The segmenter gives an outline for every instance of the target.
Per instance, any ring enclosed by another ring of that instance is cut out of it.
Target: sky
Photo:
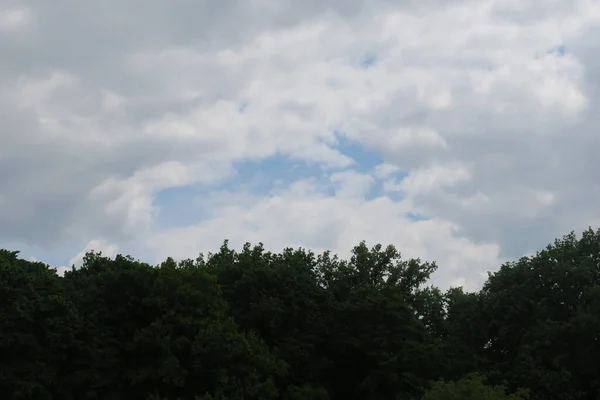
[[[504,262],[535,252],[567,232],[600,226],[600,0],[431,0],[409,1],[373,0],[246,0],[20,1],[2,0],[0,10],[0,247],[21,251],[23,257],[44,261],[60,269],[79,263],[83,254],[92,249],[111,256],[121,252],[154,264],[170,256],[181,259],[217,250],[225,238],[238,250],[247,241],[278,252],[285,247],[304,247],[319,252],[329,249],[345,258],[358,242],[394,244],[404,256],[438,263],[432,283],[476,289]]]

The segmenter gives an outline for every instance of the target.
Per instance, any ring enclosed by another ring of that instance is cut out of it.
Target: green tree
[[[504,264],[499,271],[489,278],[482,291],[482,314],[488,326],[488,341],[485,352],[490,365],[490,376],[497,381],[504,380],[509,382],[512,388],[519,386],[530,388],[533,399],[597,399],[599,386],[597,328],[594,324],[598,315],[594,305],[600,282],[600,234],[589,229],[578,240],[573,232],[531,257],[524,257],[516,262]]]
[[[153,393],[167,398],[192,399],[196,396],[211,395],[216,398],[270,399],[278,396],[270,377],[277,373],[278,364],[261,341],[253,335],[241,333],[228,314],[227,306],[214,279],[202,269],[187,261],[177,265],[171,258],[157,268],[135,261],[129,257],[117,256],[114,261],[99,254],[88,253],[81,269],[67,273],[64,279],[75,297],[86,327],[87,340],[90,344],[87,375],[94,377],[85,394],[78,394],[79,398],[94,396],[120,398],[145,398]]]
[[[318,282],[317,261],[313,253],[302,250],[285,249],[280,255],[265,251],[262,243],[254,247],[247,243],[240,253],[230,250],[226,241],[217,254],[209,254],[205,263],[206,269],[216,276],[235,320],[241,329],[254,332],[267,343],[273,354],[284,362],[286,373],[278,382],[284,397],[299,398],[299,393],[316,393],[312,398],[324,398],[324,388],[320,386],[330,363],[324,357],[326,344],[324,340],[329,329],[328,293]]]
[[[527,395],[525,391],[520,391],[514,394],[507,394],[505,388],[501,386],[495,386],[487,385],[483,377],[475,374],[466,377],[455,382],[449,381],[439,381],[433,384],[431,388],[425,394],[421,400],[520,400],[527,399]]]
[[[433,341],[422,321],[424,315],[419,308],[419,291],[436,268],[435,264],[422,263],[417,259],[403,260],[394,246],[383,247],[379,244],[370,249],[362,242],[353,249],[350,261],[333,260],[325,269],[324,273],[326,285],[334,300],[331,318],[331,333],[328,338],[330,358],[334,361],[334,369],[330,379],[337,399],[374,399],[393,398],[398,392],[407,395],[420,393],[429,379],[437,378],[438,353]]]
[[[18,252],[14,251],[0,250],[0,392],[12,399],[52,399],[58,386],[69,378],[64,376],[65,367],[68,363],[68,357],[77,350],[79,317],[71,301],[61,286],[61,278],[56,275],[56,271],[44,263],[27,261],[18,258]]]
[[[60,277],[47,264],[19,259],[18,252],[0,250],[0,391],[7,399],[162,399],[166,400],[267,399],[299,400],[398,399],[525,399],[524,387],[532,400],[599,400],[600,392],[600,233],[589,229],[578,238],[571,233],[532,256],[502,265],[479,292],[467,293],[461,287],[443,291],[427,283],[437,264],[402,258],[394,246],[368,248],[364,242],[355,247],[349,260],[342,260],[328,252],[317,255],[305,249],[285,249],[280,253],[267,252],[262,245],[246,244],[240,253],[224,244],[217,253],[177,262],[170,258],[156,267],[120,255],[111,259],[99,253],[87,253],[82,267]]]
[[[485,348],[488,341],[488,323],[483,312],[482,296],[478,293],[469,293],[460,288],[450,288],[444,295],[445,310],[443,344],[443,375],[446,379],[455,380],[460,378],[471,372],[486,370],[487,361],[485,353]]]

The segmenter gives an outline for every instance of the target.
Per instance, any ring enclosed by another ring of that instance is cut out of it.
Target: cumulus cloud
[[[80,268],[83,263],[83,259],[86,254],[91,251],[98,252],[102,253],[103,256],[110,257],[115,257],[119,250],[119,246],[115,244],[111,244],[102,239],[94,239],[87,243],[84,249],[74,256],[68,260],[68,265],[64,266],[65,265],[56,267],[57,273],[62,276],[66,271],[69,271],[73,268]]]
[[[444,285],[463,277],[469,289],[474,289],[483,279],[483,272],[497,267],[499,252],[498,246],[494,244],[476,244],[460,236],[460,227],[451,221],[429,220],[413,220],[409,209],[403,202],[395,202],[385,195],[368,200],[364,198],[364,179],[371,183],[369,176],[349,172],[342,177],[338,176],[332,179],[341,184],[340,189],[333,196],[328,193],[327,186],[311,180],[294,182],[284,189],[265,196],[247,196],[242,193],[230,192],[216,194],[203,200],[203,205],[213,211],[213,217],[194,225],[166,230],[150,237],[147,247],[159,249],[159,258],[165,258],[170,254],[193,255],[200,248],[218,249],[222,242],[221,232],[225,232],[232,246],[239,248],[247,241],[255,243],[264,242],[267,248],[277,251],[287,246],[308,248],[318,252],[329,249],[342,256],[350,257],[351,247],[366,238],[372,243],[397,243],[404,257],[420,257],[425,260],[440,260],[442,266],[434,282]],[[362,201],[356,201],[362,195]]]
[[[155,262],[168,255],[184,257],[215,249],[223,239],[261,241],[274,248],[290,245],[347,251],[360,240],[395,244],[405,253],[439,261],[439,282],[477,286],[486,270],[496,268],[502,260],[523,255],[568,231],[599,224],[599,127],[600,7],[598,1],[476,1],[468,0],[408,2],[376,1],[285,1],[184,2],[174,5],[163,0],[150,0],[138,5],[110,0],[90,4],[61,0],[0,7],[0,49],[5,59],[0,75],[0,243],[56,250],[53,259],[71,260],[64,247],[83,249],[101,239],[139,252],[133,255]],[[166,226],[158,222],[162,216],[177,213],[189,215]],[[167,191],[182,193],[177,204],[165,199]]]

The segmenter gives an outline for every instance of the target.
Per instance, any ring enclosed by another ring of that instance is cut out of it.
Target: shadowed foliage
[[[224,243],[217,253],[177,262],[170,258],[156,267],[121,255],[109,259],[100,253],[87,253],[81,268],[69,270],[62,278],[47,264],[22,260],[17,252],[0,249],[0,391],[5,399],[290,399],[357,400],[412,399],[435,400],[600,399],[600,233],[589,229],[578,238],[572,232],[532,256],[502,265],[478,292],[469,293],[458,287],[443,291],[427,283],[437,264],[414,259],[402,259],[395,247],[356,245],[348,261],[327,252],[318,255],[304,249],[285,249],[279,253],[268,252],[262,245],[245,245],[239,253]]]

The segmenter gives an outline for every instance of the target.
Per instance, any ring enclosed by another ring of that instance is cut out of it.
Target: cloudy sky
[[[74,264],[85,249],[101,250],[110,255],[122,252],[153,263],[170,256],[182,258],[217,249],[226,237],[238,249],[245,242],[263,242],[270,250],[301,246],[320,251],[328,248],[344,256],[357,242],[395,244],[404,256],[438,261],[435,283],[477,288],[488,270],[497,269],[502,261],[529,253],[570,231],[600,225],[600,0],[363,0],[249,0],[21,1],[1,0],[0,13],[0,247],[21,250],[23,255],[59,266]]]

